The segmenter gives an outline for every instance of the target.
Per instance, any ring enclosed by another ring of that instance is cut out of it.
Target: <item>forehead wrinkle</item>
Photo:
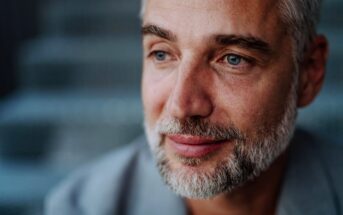
[[[215,4],[208,4],[206,1],[202,0],[187,0],[185,1],[179,1],[172,4],[172,7],[169,7],[169,9],[171,8],[174,10],[185,8],[188,10],[201,10],[210,11],[214,11],[214,12],[221,8],[221,4],[225,4],[225,0],[210,0],[213,1],[217,1],[217,3]]]

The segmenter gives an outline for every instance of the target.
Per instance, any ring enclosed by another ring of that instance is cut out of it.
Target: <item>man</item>
[[[143,139],[76,173],[55,192],[50,199],[47,210],[48,214],[168,214],[218,215],[228,214],[340,214],[342,203],[342,159],[336,156],[342,150],[326,144],[303,131],[293,131],[298,108],[306,106],[312,102],[320,90],[324,77],[328,46],[325,37],[316,34],[315,28],[319,17],[320,0],[148,0],[142,4],[143,64],[142,96],[144,105],[146,134],[153,158],[150,154]]]

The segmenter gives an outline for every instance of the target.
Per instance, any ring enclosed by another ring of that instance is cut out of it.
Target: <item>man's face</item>
[[[286,32],[286,27],[280,20],[278,1],[267,0],[148,0],[143,18],[143,28],[144,66],[142,88],[147,134],[151,148],[155,154],[160,171],[165,181],[178,194],[193,198],[208,198],[230,190],[257,176],[261,171],[265,170],[286,147],[292,134],[296,112],[296,66],[293,59],[293,51],[291,38]]]

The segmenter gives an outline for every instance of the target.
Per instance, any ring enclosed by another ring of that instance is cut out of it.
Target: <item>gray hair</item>
[[[284,23],[288,25],[288,33],[292,35],[294,43],[294,55],[299,63],[303,60],[304,54],[315,37],[317,33],[316,29],[319,22],[320,16],[320,11],[322,0],[281,0],[280,7],[281,17]]]
[[[304,56],[304,52],[308,49],[310,44],[316,36],[316,28],[319,22],[320,15],[320,11],[322,0],[281,0],[279,7],[282,19],[284,23],[288,25],[288,32],[293,38],[293,44],[294,56],[297,61],[300,62],[302,61]],[[140,17],[143,17],[145,6],[146,0],[141,0],[141,4]]]

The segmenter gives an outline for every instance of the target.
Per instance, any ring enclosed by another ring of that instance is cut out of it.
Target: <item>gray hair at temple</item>
[[[322,0],[280,0],[280,6],[279,6],[283,22],[289,26],[289,31],[288,33],[292,35],[294,42],[294,56],[296,60],[300,63],[303,59],[304,53],[309,47],[310,43],[312,42],[316,35],[316,28],[319,21],[320,15],[320,11]],[[140,17],[143,17],[145,9],[146,0],[141,0],[141,6]]]

